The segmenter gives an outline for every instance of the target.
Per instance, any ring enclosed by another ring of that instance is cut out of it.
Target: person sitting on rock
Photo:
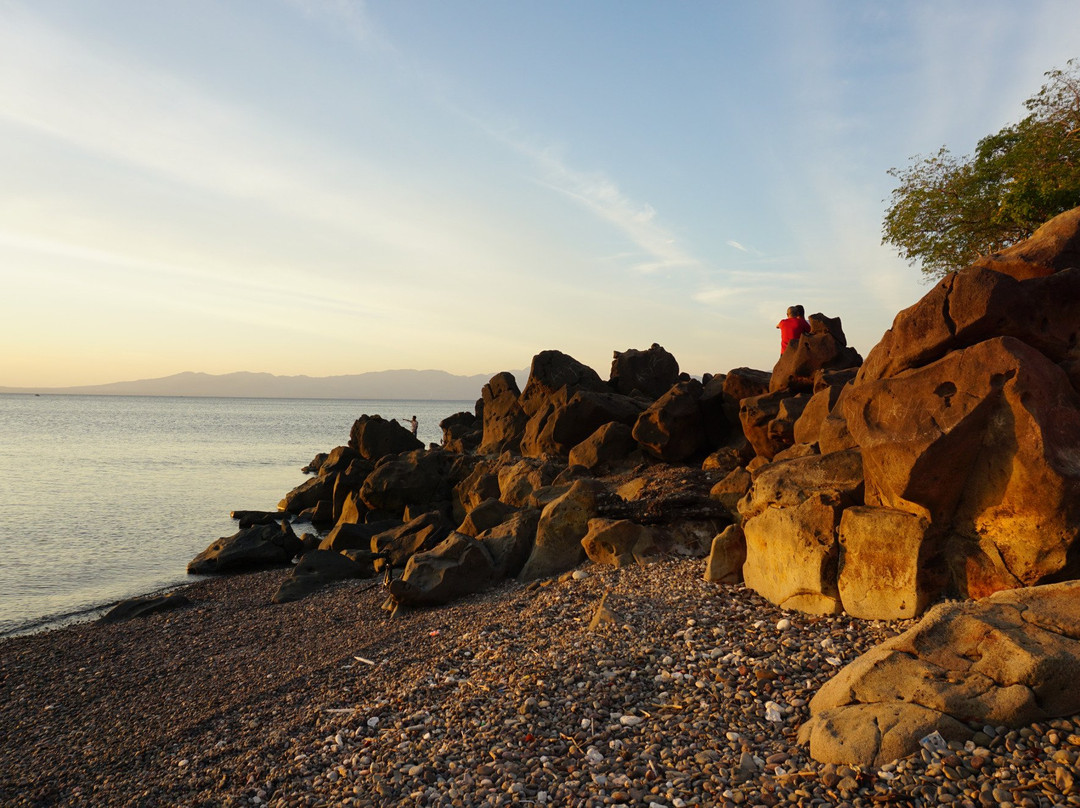
[[[802,305],[796,305],[787,308],[787,317],[778,323],[777,328],[781,330],[781,354],[783,354],[791,344],[797,342],[800,336],[811,331],[811,327],[804,317],[804,310]]]

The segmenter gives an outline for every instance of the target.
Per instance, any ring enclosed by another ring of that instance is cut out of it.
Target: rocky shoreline
[[[817,764],[795,740],[812,696],[838,669],[907,625],[785,612],[741,585],[719,586],[703,581],[704,561],[692,559],[618,568],[588,564],[555,580],[525,584],[512,581],[437,609],[409,610],[392,619],[380,610],[386,589],[369,581],[345,581],[295,603],[271,604],[270,595],[288,573],[276,570],[203,581],[183,588],[191,606],[130,621],[86,624],[0,641],[0,804],[14,806],[268,806],[688,805],[1080,805],[1073,782],[1080,745],[1080,721],[1065,718],[1014,730],[989,727],[973,741],[930,750],[875,769]]]

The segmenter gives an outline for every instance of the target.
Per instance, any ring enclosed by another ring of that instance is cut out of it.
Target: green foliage
[[[883,223],[883,243],[893,245],[909,264],[919,264],[928,277],[935,278],[970,264],[980,256],[997,252],[1030,236],[1038,226],[1060,213],[1080,205],[1080,60],[1069,60],[1066,69],[1047,72],[1048,83],[1024,103],[1030,114],[1021,121],[980,140],[972,157],[958,159],[944,146],[934,156],[913,158],[911,166],[887,172],[898,181]]]

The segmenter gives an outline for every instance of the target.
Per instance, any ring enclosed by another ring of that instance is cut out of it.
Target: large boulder
[[[576,566],[585,558],[581,541],[588,531],[588,522],[597,515],[598,498],[603,487],[595,480],[577,480],[567,492],[544,507],[538,523],[535,542],[529,557],[518,577],[523,581],[530,581],[559,574]]]
[[[477,450],[483,440],[483,420],[473,413],[463,411],[452,415],[440,421],[439,425],[443,435],[442,447],[448,451],[463,453]],[[478,403],[478,408],[482,410],[482,403]]]
[[[618,393],[629,396],[638,395],[655,400],[665,394],[678,380],[680,371],[678,363],[674,356],[654,342],[648,350],[629,349],[623,352],[615,351],[612,360],[609,383]]]
[[[272,599],[274,603],[284,603],[297,601],[333,583],[348,579],[370,577],[375,574],[371,562],[363,563],[339,553],[326,550],[314,550],[303,555],[293,570],[292,574],[282,583]]]
[[[942,593],[946,585],[940,550],[930,531],[930,523],[919,516],[891,509],[857,506],[844,510],[838,533],[841,550],[838,579],[839,594],[845,612],[853,617],[884,620],[909,619],[921,615],[930,603]]]
[[[361,523],[343,522],[336,525],[320,541],[317,549],[339,553],[345,550],[358,549],[370,550],[372,538],[379,533],[397,528],[401,525],[400,519],[377,520],[371,523]]]
[[[502,502],[496,498],[488,498],[472,509],[458,527],[457,532],[476,537],[486,530],[504,522],[520,510],[515,507]]]
[[[769,464],[759,469],[747,494],[737,505],[743,520],[749,520],[770,509],[795,507],[816,494],[827,494],[844,508],[863,503],[864,482],[862,456],[856,451],[847,451],[826,455],[811,455]]]
[[[780,607],[815,614],[836,614],[842,610],[837,584],[838,546],[836,536],[841,510],[834,497],[816,493],[795,507],[767,509],[759,515],[743,523],[747,557],[742,570],[746,586]]]
[[[500,467],[500,462],[489,458],[485,458],[476,463],[465,477],[455,485],[452,491],[452,511],[455,519],[460,523],[471,510],[485,500],[500,497],[498,471]]]
[[[588,521],[588,533],[582,538],[581,542],[587,556],[594,563],[618,567],[649,563],[660,556],[655,529],[623,519],[595,518]]]
[[[453,531],[453,526],[440,511],[422,514],[407,522],[374,535],[370,541],[370,549],[372,553],[384,556],[387,564],[395,568],[403,567],[412,555],[435,547]]]
[[[551,484],[562,468],[553,462],[529,458],[523,458],[512,465],[502,467],[498,472],[499,500],[514,507],[522,507],[526,506],[532,493]]]
[[[188,574],[218,574],[243,572],[273,567],[288,566],[294,557],[302,551],[302,544],[287,521],[280,524],[258,525],[244,529],[231,536],[219,538],[188,563]]]
[[[738,422],[738,402],[733,400],[725,390],[726,376],[718,375],[703,381],[702,395],[699,401],[708,447],[715,447],[739,441],[742,432],[735,426]]]
[[[617,422],[611,422],[603,425],[573,448],[570,452],[568,460],[570,466],[580,466],[590,471],[599,473],[621,469],[624,465],[631,464],[640,459],[640,454],[635,454],[637,444],[633,437],[631,426]]]
[[[716,535],[712,542],[704,576],[705,581],[714,583],[735,584],[743,582],[743,569],[746,559],[746,540],[740,525],[732,524]]]
[[[522,410],[528,418],[533,417],[549,400],[559,390],[566,388],[567,399],[579,391],[605,392],[610,389],[600,378],[596,371],[570,356],[555,350],[546,350],[534,356],[531,365],[529,378],[518,400]]]
[[[320,502],[333,502],[334,495],[335,475],[320,475],[306,480],[286,494],[278,504],[279,510],[295,515],[311,508],[317,507]]]
[[[717,500],[733,518],[740,518],[738,512],[738,503],[749,491],[752,484],[752,475],[744,467],[737,467],[731,471],[711,488],[709,493],[710,497]]]
[[[1021,280],[1049,275],[1068,268],[1080,267],[1080,208],[1075,208],[1058,215],[1038,228],[1030,238],[1005,250],[977,259],[972,266],[993,270]]]
[[[633,428],[633,436],[641,448],[653,456],[666,462],[680,462],[704,452],[707,442],[700,402],[704,389],[699,381],[693,379],[678,383],[637,418]]]
[[[127,599],[119,602],[112,607],[99,620],[103,623],[114,623],[147,616],[161,612],[189,607],[193,602],[186,596],[176,591],[159,596],[150,596]]]
[[[856,367],[862,364],[862,357],[853,348],[849,347],[839,318],[829,318],[817,312],[809,317],[811,332],[803,336],[780,356],[772,372],[769,387],[770,392],[787,389],[805,391],[812,390],[816,374],[823,370],[831,371]]]
[[[748,493],[738,504],[746,546],[746,561],[743,567],[744,583],[771,602],[786,608],[817,614],[831,614],[842,610],[837,578],[840,551],[837,533],[843,509],[862,503],[863,484],[861,458],[857,452],[842,452],[829,456],[810,455],[767,465],[760,469]]]
[[[535,541],[541,510],[534,508],[526,508],[518,511],[504,521],[480,533],[477,537],[490,553],[497,577],[517,577],[531,553]]]
[[[906,370],[927,365],[952,352],[995,337],[1013,337],[1039,350],[1055,363],[1064,363],[1076,357],[1080,344],[1080,269],[1065,269],[1048,276],[1021,281],[985,268],[975,267],[947,275],[917,303],[897,315],[891,328],[869,354],[857,377],[859,384],[897,375]]]
[[[343,470],[332,472],[334,481],[332,496],[332,519],[335,524],[341,520],[347,509],[350,511],[347,520],[353,520],[353,513],[359,514],[356,504],[359,500],[359,490],[364,481],[374,468],[372,463],[356,456]],[[352,505],[347,504],[351,497]]]
[[[496,581],[494,562],[483,543],[474,538],[454,532],[432,549],[418,553],[410,558],[401,577],[390,581],[389,593],[398,606],[428,606],[444,604],[466,595],[481,591]]]
[[[823,425],[838,401],[843,387],[838,386],[827,386],[815,392],[808,401],[793,426],[793,439],[796,444],[818,444]]]
[[[1080,400],[1063,370],[1040,352],[1013,337],[991,339],[950,354],[932,364],[886,379],[854,385],[847,395],[844,408],[848,428],[861,449],[866,481],[866,504],[905,511],[931,521],[937,531],[949,534],[948,554],[959,593],[977,597],[1004,588],[1029,585],[1080,575]]]
[[[402,426],[395,420],[385,420],[381,416],[363,414],[355,421],[351,429],[348,446],[369,461],[377,461],[388,455],[395,455],[423,448],[423,444],[413,436],[410,430]]]
[[[406,508],[418,509],[422,511],[445,506],[450,507],[452,486],[449,481],[449,472],[454,454],[440,450],[419,450],[399,455],[391,459],[384,459],[366,478],[360,488],[359,495],[364,504],[373,511],[400,517],[404,515]]]
[[[758,456],[770,461],[776,454],[794,445],[794,424],[802,414],[811,397],[810,393],[796,394],[784,390],[742,399],[740,403],[739,418],[744,434]]]
[[[936,729],[947,739],[963,740],[972,735],[968,725],[1016,727],[1080,713],[1080,589],[1080,582],[1072,582],[1001,592],[979,601],[951,602],[935,606],[916,626],[856,659],[822,687],[810,703],[811,719],[799,729],[800,743],[809,743],[811,756],[821,762],[876,767],[919,750],[919,740]]]
[[[521,407],[519,400],[521,394],[515,377],[510,372],[503,372],[493,376],[482,389],[481,400],[483,426],[481,443],[477,451],[484,455],[496,455],[508,450],[517,451],[528,419]]]
[[[730,420],[737,421],[739,404],[743,399],[763,395],[769,392],[771,372],[743,367],[731,369],[723,378],[722,387],[723,391],[734,408],[728,413]]]
[[[567,456],[571,450],[605,424],[616,422],[632,426],[644,407],[638,400],[620,394],[604,391],[580,390],[571,394],[566,387],[554,393],[530,418],[520,444],[521,454],[528,457],[544,457],[550,455]]]

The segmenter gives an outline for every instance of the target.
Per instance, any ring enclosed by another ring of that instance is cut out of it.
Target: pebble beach
[[[196,582],[182,589],[192,606],[121,623],[85,623],[0,642],[0,806],[647,806],[778,805],[855,806],[885,805],[1032,806],[1080,805],[1075,779],[1080,748],[1080,719],[1064,718],[1023,728],[983,727],[967,745],[925,746],[919,754],[872,770],[815,763],[795,739],[815,690],[845,663],[909,625],[784,612],[743,587],[706,583],[702,559],[687,559],[619,569],[586,565],[560,578],[528,585],[512,582],[447,606],[388,615],[380,607],[387,593],[379,581],[348,581],[294,603],[275,605],[269,601],[288,571],[278,570]]]

